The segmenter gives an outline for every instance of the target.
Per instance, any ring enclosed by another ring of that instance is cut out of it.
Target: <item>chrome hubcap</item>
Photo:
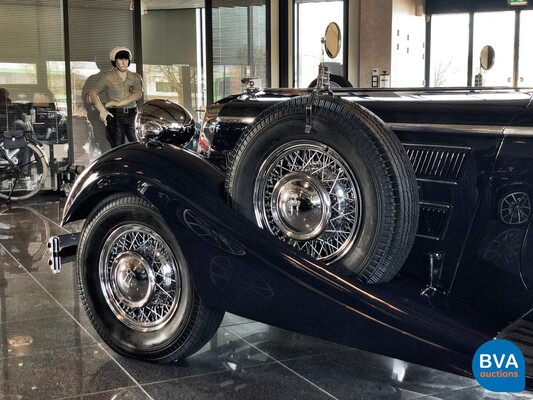
[[[282,177],[275,185],[272,193],[271,210],[274,223],[284,234],[291,238],[298,240],[307,240],[312,239],[320,235],[324,229],[330,217],[330,209],[331,201],[323,185],[315,178],[309,174],[298,172],[294,172]]]
[[[155,282],[155,276],[154,272],[150,267],[148,263],[141,255],[128,251],[118,255],[112,265],[111,272],[116,283],[116,294],[118,299],[124,304],[129,307],[141,307],[147,304],[154,292]]]
[[[168,323],[176,313],[182,293],[182,285],[179,265],[168,244],[154,231],[146,226],[138,224],[127,224],[113,230],[104,242],[100,258],[100,267],[99,278],[103,293],[110,308],[120,321],[131,328],[143,332],[154,331],[160,329]]]
[[[315,258],[327,262],[333,262],[347,253],[354,243],[361,227],[362,209],[362,196],[357,179],[341,156],[337,152],[325,145],[314,141],[302,140],[283,144],[262,163],[255,182],[253,198],[256,220],[259,226],[269,230],[274,235]]]

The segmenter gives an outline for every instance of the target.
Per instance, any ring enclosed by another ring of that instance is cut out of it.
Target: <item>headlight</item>
[[[203,121],[201,126],[199,138],[197,147],[196,151],[203,155],[209,155],[211,148],[211,142],[217,127],[218,120],[216,116],[206,116]]]
[[[136,139],[143,140],[148,135],[151,137],[156,136],[159,141],[182,146],[187,144],[192,138],[195,132],[195,122],[190,112],[180,105],[169,100],[159,99],[155,99],[146,102],[138,111],[136,118],[135,125]]]

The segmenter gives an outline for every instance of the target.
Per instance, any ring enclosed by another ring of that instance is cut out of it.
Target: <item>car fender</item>
[[[100,200],[117,193],[129,193],[138,195],[152,203],[161,211],[165,211],[165,202],[174,197],[190,196],[189,202],[202,202],[204,198],[212,196],[220,199],[223,190],[224,174],[211,164],[206,162],[199,156],[180,147],[152,141],[132,144],[119,147],[106,153],[82,172],[76,181],[66,201],[63,213],[62,224],[66,224],[77,220],[85,219]],[[190,188],[185,191],[179,191],[175,189],[186,186]]]
[[[156,209],[174,234],[192,274],[195,289],[206,304],[239,315],[276,326],[389,356],[469,376],[472,357],[479,345],[494,337],[502,327],[477,324],[477,318],[464,318],[475,314],[475,310],[460,309],[462,315],[450,315],[445,308],[435,306],[446,299],[439,296],[432,298],[421,296],[420,282],[404,277],[382,285],[369,285],[334,272],[326,265],[282,242],[244,218],[228,205],[223,190],[224,174],[202,158],[176,146],[151,142],[126,145],[110,151],[87,169],[77,180],[65,206],[63,224],[87,217],[100,199],[116,193],[130,193],[143,197]]]

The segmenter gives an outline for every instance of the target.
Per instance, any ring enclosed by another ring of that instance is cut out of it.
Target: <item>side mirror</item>
[[[319,72],[316,81],[317,83],[314,92],[324,92],[331,93],[330,84],[330,70],[323,60],[325,51],[328,57],[333,58],[337,57],[340,52],[341,46],[341,31],[337,23],[333,22],[330,22],[327,27],[324,36],[321,41],[323,47],[322,60],[319,65]]]
[[[480,56],[480,65],[483,70],[489,70],[493,67],[495,60],[495,52],[493,47],[489,45],[485,45],[481,51]]]
[[[337,23],[331,22],[327,26],[323,40],[324,45],[326,54],[332,59],[338,56],[341,48],[341,32],[339,27]]]

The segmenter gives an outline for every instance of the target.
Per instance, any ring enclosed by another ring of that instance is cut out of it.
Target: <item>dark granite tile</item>
[[[445,393],[443,393],[425,397],[422,398],[425,400],[481,400],[479,399],[488,400],[514,400],[518,399],[519,394],[503,393],[498,393],[486,390],[479,386],[468,388],[458,390],[451,390]]]
[[[264,353],[251,346],[225,330],[224,328],[220,328],[211,340],[201,349],[193,355],[184,360],[175,363],[164,365],[156,365],[132,360],[114,355],[120,364],[138,381],[142,384],[178,378],[236,369],[259,364],[273,363],[275,361]]]
[[[70,397],[65,397],[59,400],[65,400],[69,399],[76,400],[142,400],[153,399],[142,388],[136,387],[130,387],[121,389],[94,393],[85,395]]]
[[[233,314],[229,313],[225,313],[225,315],[221,324],[222,328],[223,327],[234,325],[243,324],[251,322],[253,322],[252,320]]]
[[[26,273],[8,276],[4,280],[0,289],[0,302],[2,305],[2,323],[6,322],[26,320],[41,318],[44,316],[51,316],[55,317],[65,312],[52,297],[48,294]]]
[[[196,400],[229,399],[251,399],[255,400],[262,399],[307,399],[329,399],[333,398],[320,389],[288,371],[282,366],[276,363],[267,365],[234,370],[218,373],[208,374],[189,378],[173,380],[160,383],[143,386],[151,396],[159,400],[172,399],[192,399]]]
[[[10,208],[0,205],[0,345],[0,398],[13,399],[29,398],[40,399],[72,398],[92,400],[101,399],[165,399],[231,399],[300,399],[331,398],[327,392],[339,399],[476,399],[503,400],[519,398],[533,399],[529,393],[501,394],[485,391],[473,380],[357,350],[283,330],[231,314],[226,315],[216,336],[197,353],[185,360],[169,365],[156,365],[123,358],[112,351],[97,334],[85,313],[78,294],[74,262],[65,262],[62,273],[54,276],[49,270],[46,243],[50,235],[80,231],[84,221],[78,221],[63,228],[58,225],[65,201],[53,195],[35,197]]]
[[[53,194],[49,195],[35,196],[20,204],[29,207],[45,216],[50,219],[58,222],[60,221],[65,203],[65,199]]]
[[[95,340],[75,321],[69,316],[65,314],[54,318],[48,317],[20,321],[0,323],[0,331],[2,338],[0,342],[0,354],[5,357],[16,357],[22,355],[34,355],[45,352],[56,351],[63,349],[70,349],[83,346],[91,346],[96,344]]]
[[[356,398],[363,399],[415,398],[451,390],[456,390],[478,385],[474,380],[389,358],[358,350],[350,350],[342,352],[331,353],[315,356],[295,359],[284,362],[288,367],[340,399]],[[324,371],[334,371],[334,373],[324,373]]]
[[[330,352],[343,351],[350,349],[344,346],[323,340],[277,328],[272,326],[257,322],[250,323],[231,326],[225,328],[247,342],[257,347],[277,360],[281,360]]]
[[[8,397],[39,399],[53,399],[99,392],[116,389],[136,386],[135,382],[98,346],[90,346],[66,350],[62,349],[56,351],[16,357],[11,357],[0,359],[0,386],[1,390],[0,397]]]

